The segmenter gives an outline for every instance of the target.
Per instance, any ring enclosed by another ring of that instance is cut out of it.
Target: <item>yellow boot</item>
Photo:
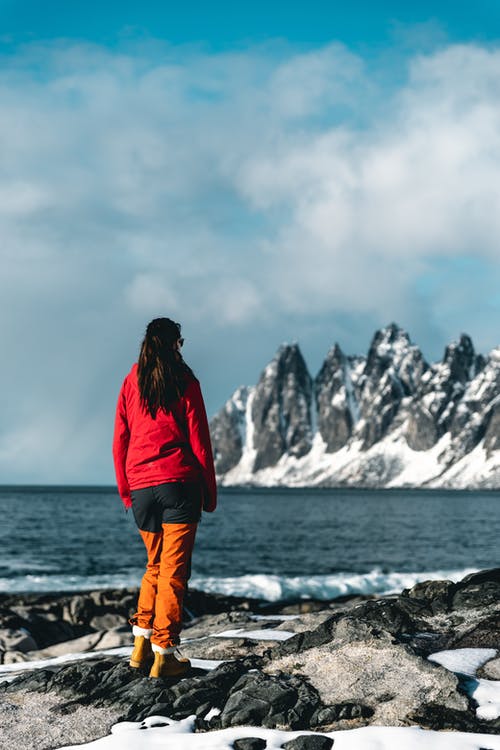
[[[156,644],[152,644],[152,648],[154,653],[154,662],[149,675],[152,678],[164,678],[180,676],[188,672],[191,666],[190,660],[182,657],[178,658],[174,652],[177,648],[166,649],[156,646]]]
[[[134,626],[133,633],[135,637],[134,642],[134,648],[132,652],[129,664],[134,668],[140,668],[147,665],[152,661],[153,657],[150,639],[151,631]]]

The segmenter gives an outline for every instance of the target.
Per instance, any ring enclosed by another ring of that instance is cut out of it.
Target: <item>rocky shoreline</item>
[[[429,729],[500,734],[500,717],[478,709],[470,681],[500,681],[500,568],[469,575],[460,582],[428,581],[394,596],[345,598],[324,602],[306,600],[272,604],[254,600],[189,591],[186,602],[189,619],[183,632],[183,651],[194,663],[189,675],[180,680],[153,680],[128,666],[126,653],[132,641],[127,619],[134,610],[137,592],[131,589],[87,592],[78,594],[0,595],[0,720],[7,747],[44,750],[96,739],[109,733],[112,724],[121,721],[142,721],[154,715],[179,720],[195,715],[196,732],[243,726],[326,732],[373,725],[401,727],[415,725]],[[482,666],[473,673],[453,671],[428,658],[437,652],[474,653],[463,649],[485,649]],[[265,746],[249,742],[248,735],[233,746],[244,750]],[[325,738],[319,735],[289,748],[321,747],[310,743]]]

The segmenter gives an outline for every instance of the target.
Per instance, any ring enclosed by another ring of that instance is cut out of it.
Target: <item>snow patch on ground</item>
[[[462,682],[464,688],[470,697],[477,702],[476,714],[479,719],[488,720],[494,720],[500,716],[500,681],[489,680],[476,677],[476,672],[483,664],[496,657],[498,652],[494,649],[466,648],[438,652],[427,657],[432,661],[459,675],[463,675],[469,678]]]
[[[204,733],[194,733],[194,715],[181,721],[176,721],[160,716],[152,716],[141,722],[124,722],[114,725],[111,735],[84,745],[68,746],[60,750],[153,750],[160,748],[171,748],[177,750],[232,750],[235,740],[246,737],[259,737],[266,741],[268,750],[278,750],[287,741],[304,734],[319,734],[305,731],[288,732],[257,727],[239,727]],[[477,750],[484,748],[491,750],[500,750],[500,736],[455,732],[440,732],[425,730],[418,727],[387,727],[371,726],[364,728],[332,732],[321,735],[333,738],[335,750]]]
[[[448,670],[458,674],[469,676],[475,676],[478,669],[491,659],[495,658],[497,651],[494,649],[472,648],[462,648],[437,652],[429,656],[428,659],[439,664]]]

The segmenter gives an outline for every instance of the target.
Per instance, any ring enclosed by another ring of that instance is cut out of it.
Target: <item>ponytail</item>
[[[155,418],[159,409],[168,412],[176,401],[182,396],[186,387],[188,376],[194,377],[194,373],[184,361],[175,344],[181,337],[181,326],[168,318],[156,318],[148,324],[141,348],[138,363],[138,382],[142,409]]]

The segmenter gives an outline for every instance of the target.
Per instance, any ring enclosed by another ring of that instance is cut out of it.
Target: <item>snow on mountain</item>
[[[240,387],[212,420],[211,427],[216,467],[220,483],[224,485],[287,486],[360,486],[500,487],[500,346],[485,358],[475,353],[471,339],[464,334],[446,348],[441,362],[429,364],[404,330],[393,323],[375,333],[366,356],[345,354],[337,343],[330,349],[316,377],[312,378],[297,344],[283,344],[263,372],[256,387]]]

